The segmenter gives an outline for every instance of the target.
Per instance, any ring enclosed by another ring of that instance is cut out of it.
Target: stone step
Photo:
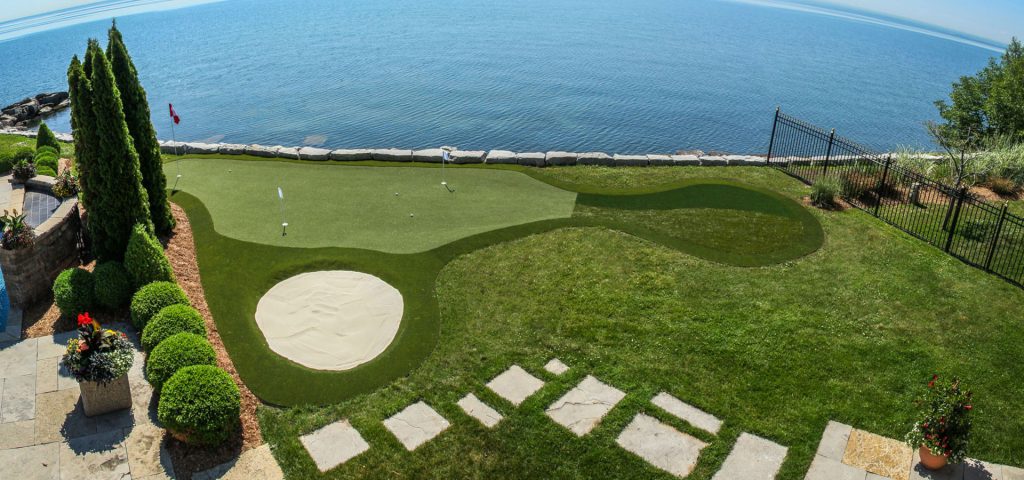
[[[507,370],[496,377],[486,384],[487,387],[499,396],[518,406],[527,398],[543,387],[544,382],[530,374],[517,365],[513,365]]]
[[[687,404],[667,393],[661,392],[652,399],[651,403],[657,406],[676,417],[689,423],[695,427],[717,435],[722,425],[722,421],[716,417],[688,404]]]
[[[781,445],[757,436],[746,433],[742,433],[719,471],[714,475],[713,480],[771,480],[775,478],[785,459],[788,449]]]
[[[466,414],[476,419],[487,428],[492,428],[498,424],[503,418],[501,414],[488,405],[479,400],[474,394],[470,393],[458,401],[457,404]]]
[[[420,401],[407,407],[403,410],[383,422],[385,427],[405,446],[407,450],[412,451],[436,437],[450,426],[449,422],[424,402]]]
[[[567,428],[578,436],[583,436],[590,432],[615,405],[625,397],[625,393],[615,388],[601,382],[593,376],[588,375],[582,382],[550,406],[546,411],[547,415],[557,423]]]
[[[357,430],[346,420],[340,420],[311,433],[300,437],[300,441],[310,455],[321,472],[325,472],[338,466],[366,451],[370,448],[369,444],[365,441]]]
[[[631,422],[617,437],[616,442],[620,447],[640,457],[655,467],[670,473],[680,478],[684,478],[691,473],[698,460],[700,452],[708,445],[704,442],[665,424],[650,416],[640,413],[635,416]]]

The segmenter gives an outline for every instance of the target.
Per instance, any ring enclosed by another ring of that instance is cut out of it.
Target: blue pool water
[[[217,3],[126,17],[118,20],[150,96],[160,137],[171,138],[165,104],[173,102],[183,121],[176,131],[178,140],[278,144],[323,143],[334,148],[398,146],[416,148],[447,144],[466,149],[593,150],[627,153],[697,149],[743,153],[765,151],[774,106],[879,148],[929,143],[921,123],[937,117],[932,102],[946,96],[951,82],[982,67],[995,52],[977,45],[879,24],[746,3],[712,0],[435,0],[229,0]],[[17,37],[0,43],[0,104],[39,92],[66,89],[65,72],[71,55],[82,52],[88,36],[105,38],[106,20]],[[66,112],[51,121],[57,131],[69,131]]]

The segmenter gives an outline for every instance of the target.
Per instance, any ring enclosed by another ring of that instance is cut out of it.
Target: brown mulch
[[[836,205],[829,207],[823,207],[816,205],[811,201],[810,196],[803,196],[801,199],[801,203],[806,207],[812,207],[827,211],[834,211],[841,212],[853,207],[845,200],[841,198],[836,198]]]
[[[177,225],[173,236],[166,240],[166,253],[178,282],[189,298],[192,304],[204,317],[208,331],[208,337],[217,354],[218,365],[233,377],[241,392],[241,433],[235,438],[218,448],[193,447],[169,438],[168,445],[176,473],[180,476],[189,476],[193,473],[207,469],[237,458],[241,452],[264,444],[256,412],[260,402],[241,380],[225,348],[206,301],[198,267],[192,230],[187,216],[178,205],[172,203],[172,212]]]
[[[1018,201],[1024,198],[1021,191],[1018,191],[1011,195],[1001,195],[996,193],[986,186],[975,186],[971,188],[970,192],[981,199],[994,202],[1011,201]]]

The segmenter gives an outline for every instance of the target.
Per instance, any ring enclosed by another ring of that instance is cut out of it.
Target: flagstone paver
[[[569,367],[560,360],[556,358],[549,361],[544,367],[545,370],[555,375],[561,375],[569,370]]]
[[[834,459],[818,455],[816,455],[804,480],[866,480],[867,476],[867,472],[863,470],[844,464],[839,460]]]
[[[54,442],[45,444],[36,445],[13,449],[0,450],[0,464],[4,478],[9,478],[17,480],[56,480],[60,479],[59,468],[59,443]],[[84,475],[77,478],[88,478]]]
[[[964,464],[964,480],[1004,480],[1004,467],[999,465],[972,459],[968,459]]]
[[[684,478],[691,473],[697,462],[701,450],[707,446],[705,442],[673,428],[647,415],[640,413],[635,416],[631,422],[620,434],[616,440],[617,444],[626,450],[639,456],[652,465],[668,472],[680,478]]]
[[[848,445],[850,436],[853,430],[852,426],[832,421],[829,421],[826,427],[818,447],[817,454],[831,459],[841,461]]]
[[[747,433],[742,433],[719,471],[714,475],[713,480],[771,480],[775,478],[785,459],[788,449],[783,446],[763,438]]]
[[[895,480],[908,480],[911,467],[912,455],[911,449],[906,443],[860,430],[854,429],[851,434],[842,460],[845,464],[859,468],[871,473]]]
[[[450,426],[448,421],[425,403],[421,401],[407,407],[406,409],[387,419],[383,423],[409,451],[413,451],[421,445],[434,438]]]
[[[8,423],[35,419],[36,410],[36,396],[35,373],[33,367],[33,374],[16,377],[10,377],[3,379],[3,389],[0,401],[0,423]]]
[[[165,430],[153,424],[143,424],[132,427],[125,441],[126,450],[131,473],[133,478],[174,478],[173,471],[169,453],[166,449]]]
[[[60,444],[60,460],[59,467],[61,479],[68,480],[84,478],[102,480],[119,480],[130,478],[130,470],[127,451],[124,445],[125,435],[124,430],[112,430],[92,435],[76,438]]]
[[[669,413],[687,422],[696,427],[714,434],[718,434],[723,422],[716,417],[688,404],[665,392],[661,392],[652,399],[651,403],[659,407]]]
[[[457,405],[470,416],[476,419],[487,428],[492,428],[498,424],[503,418],[501,414],[488,405],[479,400],[473,393],[469,393],[457,402]]]
[[[524,400],[543,387],[544,382],[530,374],[517,365],[514,365],[487,383],[487,387],[500,396],[518,407]]]
[[[1013,467],[1007,466],[1003,466],[1003,480],[1024,480],[1024,469]]]
[[[192,476],[192,480],[282,480],[284,476],[271,451],[269,445],[265,444],[259,447],[244,452],[235,461],[226,463],[209,470],[198,473]]]
[[[59,382],[59,377],[58,373],[59,367],[60,357],[54,357],[50,358],[42,358],[37,361],[36,372],[36,394],[46,393],[58,390]]]
[[[369,449],[369,445],[355,428],[346,420],[340,420],[311,433],[300,437],[301,442],[314,461],[321,472],[325,472],[344,463]]]
[[[546,411],[547,415],[557,423],[567,428],[578,436],[583,436],[590,432],[615,405],[625,397],[625,393],[601,382],[593,376],[588,375],[583,381],[550,406]]]
[[[34,434],[35,422],[31,420],[25,421],[0,424],[0,450],[7,449],[18,448],[32,445],[36,443]]]

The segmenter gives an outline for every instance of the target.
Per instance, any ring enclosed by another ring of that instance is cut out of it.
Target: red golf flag
[[[174,109],[172,104],[169,103],[169,110],[170,116],[175,124],[179,124],[180,122],[180,118],[176,113]]]

